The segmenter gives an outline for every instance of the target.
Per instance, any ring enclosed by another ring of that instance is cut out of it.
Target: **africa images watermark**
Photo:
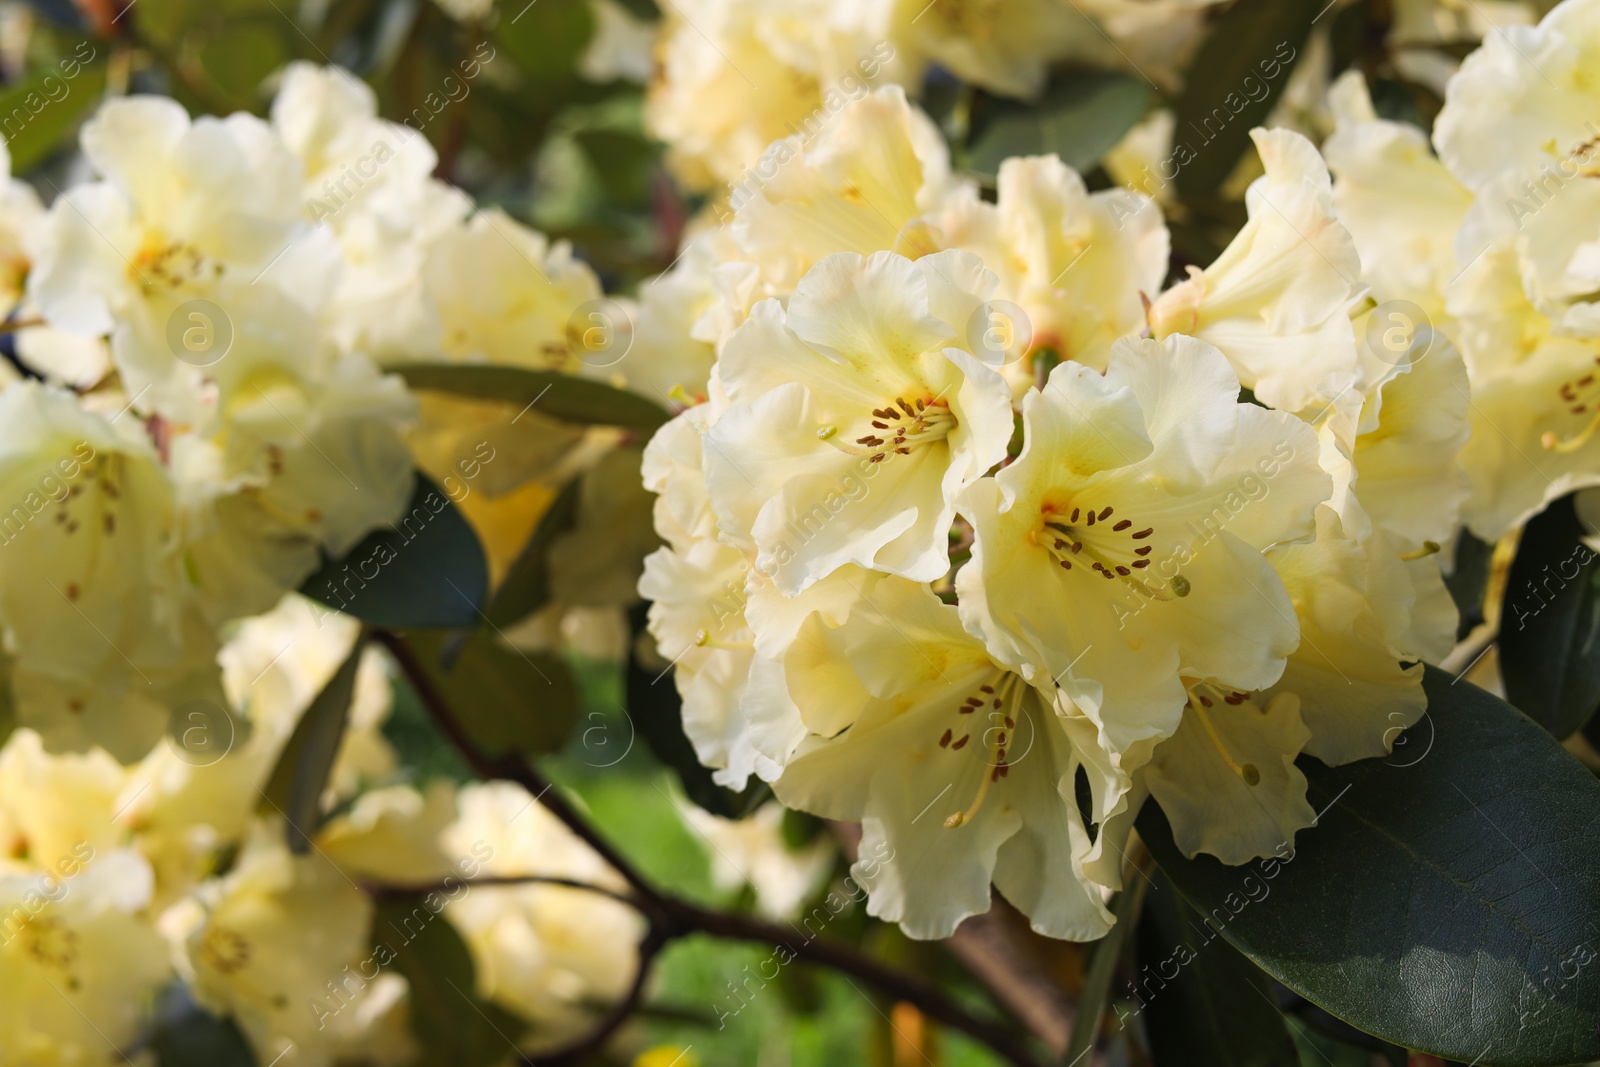
[[[51,104],[65,99],[71,92],[70,82],[82,72],[83,66],[97,58],[97,51],[88,41],[77,44],[72,55],[58,61],[59,75],[53,71],[45,75],[36,89],[25,94],[9,114],[0,117],[0,132],[8,142],[13,140],[41,113]]]
[[[35,516],[42,513],[51,502],[64,505],[67,500],[80,492],[82,487],[72,484],[96,459],[95,449],[86,441],[78,441],[73,447],[73,454],[58,459],[40,478],[36,487],[25,493],[19,502],[0,515],[0,545],[8,545],[24,532]],[[64,509],[58,513],[58,519],[63,525],[75,528],[77,522]]]
[[[1556,593],[1566,588],[1567,584],[1577,578],[1581,569],[1596,559],[1596,553],[1585,544],[1579,543],[1568,556],[1555,564],[1553,572],[1551,564],[1545,564],[1542,577],[1527,579],[1522,590],[1508,591],[1507,604],[1516,616],[1517,630],[1522,630],[1554,600]],[[1531,594],[1532,603],[1523,597],[1524,593]],[[1553,581],[1556,589],[1550,588]]]
[[[416,505],[396,522],[388,523],[396,538],[378,540],[365,555],[344,564],[339,575],[324,580],[329,602],[336,602],[336,609],[326,609],[312,601],[319,627],[322,619],[339,611],[348,611],[350,603],[356,600],[369,583],[376,580],[385,566],[399,558],[399,550],[416,540],[448,505],[447,498],[430,488]]]
[[[1154,165],[1154,175],[1150,164],[1143,167],[1143,178],[1130,183],[1136,189],[1153,198],[1174,181],[1181,170],[1198,158],[1204,148],[1212,143],[1245,109],[1250,102],[1260,102],[1270,94],[1270,86],[1297,57],[1297,50],[1286,41],[1281,41],[1271,56],[1255,64],[1260,77],[1250,73],[1245,76],[1238,89],[1229,91],[1218,106],[1200,120],[1200,125],[1189,124],[1198,140],[1179,139],[1179,133],[1187,135],[1187,131],[1175,131],[1173,147],[1167,157]]]
[[[0,914],[0,944],[9,945],[14,938],[38,926],[41,916],[51,905],[61,903],[69,893],[71,881],[80,874],[95,857],[95,849],[86,841],[79,841],[72,846],[69,854],[61,856],[50,869],[39,876],[37,885],[27,891],[18,903],[8,911]]]
[[[1170,954],[1154,964],[1145,963],[1137,979],[1126,982],[1128,994],[1137,1006],[1130,1009],[1119,1006],[1117,1020],[1120,1027],[1126,1028],[1128,1019],[1138,1016],[1167,984],[1177,979],[1183,968],[1199,957],[1199,951],[1213,942],[1230,921],[1237,918],[1250,904],[1263,902],[1271,894],[1269,883],[1297,856],[1294,847],[1286,840],[1275,847],[1274,855],[1255,860],[1260,877],[1247,872],[1240,885],[1240,890],[1227,893],[1219,905],[1212,908],[1201,918],[1201,926],[1194,931],[1203,938],[1193,949],[1189,943],[1179,943]]]

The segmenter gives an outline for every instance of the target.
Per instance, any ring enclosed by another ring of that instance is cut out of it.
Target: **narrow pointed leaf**
[[[500,365],[441,363],[411,363],[389,368],[403,377],[412,388],[436,390],[478,399],[502,401],[522,407],[531,406],[547,417],[575,423],[618,427],[650,433],[671,418],[665,409],[647,397],[589,379],[564,374]]]

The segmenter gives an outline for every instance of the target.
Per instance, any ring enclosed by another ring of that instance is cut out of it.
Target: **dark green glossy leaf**
[[[302,715],[281,754],[263,793],[270,807],[286,819],[286,839],[291,852],[304,853],[310,850],[309,835],[315,832],[321,817],[320,803],[347,726],[356,677],[365,643],[364,638],[357,640],[350,654]]]
[[[11,155],[13,174],[21,175],[65,145],[78,120],[102,100],[106,81],[106,58],[110,46],[103,42],[83,42],[59,61],[29,73],[23,79],[0,92],[0,133]]]
[[[1124,1027],[1132,1016],[1142,1016],[1156,1067],[1294,1067],[1297,1057],[1280,1013],[1272,998],[1270,979],[1224,940],[1180,895],[1163,872],[1155,872],[1138,927],[1138,964],[1134,988],[1127,993],[1132,1006],[1117,1017]]]
[[[1459,613],[1458,640],[1464,637],[1485,620],[1484,600],[1494,545],[1481,541],[1463,528],[1458,535],[1452,573],[1445,578],[1445,582]]]
[[[580,697],[571,672],[563,660],[546,653],[517,651],[503,646],[489,631],[475,630],[458,647],[452,643],[447,667],[445,657],[447,636],[436,632],[411,633],[404,638],[435,686],[442,692],[454,714],[484,753],[492,755],[517,752],[532,758],[561,748],[578,714]]]
[[[1554,502],[1526,525],[1506,584],[1499,636],[1500,665],[1509,701],[1556,736],[1564,739],[1583,725],[1600,705],[1600,566],[1594,566],[1595,553],[1580,540],[1585,531],[1576,514],[1571,496]]]
[[[1173,153],[1166,170],[1175,169],[1177,186],[1184,197],[1213,195],[1248,149],[1250,130],[1264,121],[1288,82],[1293,67],[1303,52],[1319,5],[1308,0],[1239,0],[1218,19],[1189,68],[1184,95],[1177,101]]]
[[[374,531],[341,559],[328,561],[299,588],[302,594],[379,627],[398,629],[474,627],[481,619],[481,607],[487,594],[487,564],[475,533],[442,490],[419,472],[409,509],[391,528]]]
[[[514,1043],[526,1028],[518,1017],[477,996],[474,965],[468,948],[451,922],[440,913],[446,901],[442,892],[425,896],[383,897],[376,901],[373,928],[374,960],[408,979],[411,1028],[423,1051],[421,1067],[477,1067],[517,1060]]]
[[[197,1005],[187,989],[180,983],[175,982],[160,993],[156,1002],[149,1046],[154,1053],[158,1067],[256,1067],[257,1062],[246,1039],[232,1020],[215,1017]]]
[[[555,539],[572,528],[577,518],[580,495],[579,481],[575,479],[565,487],[542,517],[532,536],[514,561],[494,594],[486,613],[492,625],[502,628],[514,625],[546,604],[550,596],[549,553]]]
[[[537,404],[537,411],[551,418],[575,423],[612,426],[649,433],[670,419],[670,414],[648,398],[588,379],[563,374],[498,365],[438,363],[412,363],[389,368],[403,377],[412,388],[437,390],[463,396],[529,406]]]
[[[504,50],[529,82],[548,93],[550,86],[575,78],[575,65],[594,32],[594,16],[587,0],[539,0],[525,6],[517,5],[503,15],[496,25],[492,35],[495,48]]]
[[[1328,769],[1307,758],[1301,763],[1320,822],[1271,859],[1230,868],[1205,855],[1189,861],[1178,852],[1160,806],[1148,803],[1139,820],[1140,833],[1181,892],[1238,949],[1284,985],[1359,1029],[1396,1044],[1484,1067],[1535,1067],[1600,1059],[1600,850],[1593,844],[1600,815],[1600,783],[1541,728],[1504,702],[1431,667],[1424,680],[1431,708],[1394,757]]]
[[[1149,109],[1152,94],[1147,84],[1137,76],[1105,72],[1073,72],[1055,77],[1037,102],[1026,102],[992,99],[975,118],[965,165],[976,173],[994,175],[1005,158],[1016,156],[1054,153],[1080,172],[1092,170],[1103,156]]]

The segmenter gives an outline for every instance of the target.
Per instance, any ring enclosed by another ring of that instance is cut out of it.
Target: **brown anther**
[[[1147,545],[1141,546],[1135,549],[1135,553],[1142,556],[1147,555],[1152,551],[1152,546]]]
[[[1096,512],[1090,511],[1087,515],[1086,521],[1087,525],[1092,527],[1096,523],[1097,519]]]
[[[1113,512],[1113,508],[1108,506],[1099,513],[1099,518],[1102,522],[1109,517]]]
[[[950,747],[954,750],[960,750],[966,745],[970,738],[970,735],[963,735],[960,739],[954,742]]]
[[[941,747],[948,747],[952,739],[953,731],[949,729],[946,729],[943,734],[939,743]]]
[[[1074,508],[1069,519],[1069,522],[1074,523],[1078,522],[1080,511],[1078,508]]]
[[[1119,532],[1129,528],[1132,526],[1131,520],[1124,519],[1118,521],[1113,528],[1114,531]]]
[[[1131,566],[1136,569],[1140,569],[1148,567],[1150,563],[1149,559],[1139,559],[1132,562]]]
[[[1153,528],[1148,528],[1134,533],[1130,536],[1134,539],[1142,539],[1150,536],[1153,532]]]
[[[1129,568],[1118,564],[1115,569],[1118,574],[1122,576],[1128,576],[1131,572]]]

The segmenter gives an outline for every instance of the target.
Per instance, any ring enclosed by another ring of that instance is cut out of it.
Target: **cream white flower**
[[[378,119],[376,96],[367,85],[340,68],[294,63],[287,69],[272,108],[272,126],[304,168],[304,209],[311,222],[329,226],[343,255],[338,283],[330,298],[329,323],[343,350],[426,358],[430,354],[422,343],[429,335],[427,308],[422,291],[421,268],[433,243],[468,215],[471,203],[463,193],[431,178],[438,157],[421,131]]]
[[[837,629],[814,615],[784,657],[782,679],[810,732],[773,786],[783,803],[829,818],[862,822],[863,835],[853,875],[870,893],[869,911],[920,938],[946,938],[965,917],[988,910],[991,883],[1045,935],[1085,940],[1101,936],[1111,925],[1103,887],[1090,880],[1084,869],[1111,843],[1104,835],[1092,842],[1078,805],[1075,782],[1081,769],[1087,775],[1093,798],[1091,818],[1098,823],[1119,812],[1128,780],[1100,750],[1094,724],[1075,710],[1045,677],[1037,687],[994,659],[962,626],[957,612],[924,587],[890,577]]]
[[[754,891],[757,910],[774,919],[794,919],[833,865],[837,849],[825,834],[801,847],[792,849],[785,840],[782,825],[785,810],[781,804],[769,803],[743,819],[724,819],[690,803],[679,803],[679,812],[693,829],[711,846],[708,853],[714,883],[724,891],[739,889],[748,884]]]
[[[1042,0],[1025,0],[1013,3],[995,3],[984,0],[946,0],[930,5],[912,0],[897,2],[895,32],[922,61],[937,63],[967,81],[1005,96],[1032,97],[1043,88],[1050,63],[1068,58],[1111,65],[1115,52],[1103,31],[1079,7]]]
[[[873,4],[856,12],[823,0],[781,6],[762,0],[687,0],[666,9],[657,48],[658,68],[647,95],[646,118],[651,133],[669,145],[668,160],[678,178],[692,189],[706,189],[720,180],[735,184],[770,144],[826,112],[826,91],[854,65],[875,55],[871,46],[882,38],[863,28],[874,20]]]
[[[10,150],[0,145],[0,316],[9,316],[22,300],[44,212],[37,195],[31,186],[12,177]]]
[[[653,48],[657,27],[654,22],[638,18],[626,7],[614,0],[589,0],[595,23],[594,34],[578,62],[578,71],[587,80],[601,83],[621,80],[642,84],[649,82],[654,67]]]
[[[572,256],[570,246],[561,241],[551,246],[542,235],[523,226],[498,209],[486,209],[438,240],[423,270],[428,292],[436,308],[439,343],[445,355],[452,360],[486,362],[574,373],[584,368],[569,338],[569,324],[583,305],[601,299],[600,285],[590,269]]]
[[[292,856],[283,843],[281,823],[259,823],[229,873],[197,890],[197,907],[171,912],[164,923],[181,948],[180,966],[197,1000],[210,1011],[234,1018],[259,1058],[266,1061],[292,1047],[299,1062],[326,1067],[334,1062],[343,1033],[338,1021],[351,1018],[346,1000],[360,1001],[372,993],[361,976],[370,966],[371,901],[336,867],[320,855]]]
[[[151,870],[137,853],[123,849],[95,853],[65,880],[54,874],[4,874],[0,880],[0,981],[6,992],[0,1003],[0,1044],[9,1063],[54,1064],[103,1062],[114,1049],[133,1048],[145,1025],[158,990],[170,980],[172,969],[158,934],[142,912],[151,897]]]
[[[117,315],[146,302],[160,319],[187,299],[205,296],[220,278],[252,281],[292,244],[301,230],[300,167],[265,123],[245,114],[191,121],[181,105],[167,98],[141,96],[109,101],[83,129],[82,149],[103,180],[70,189],[51,207],[29,288],[51,324],[91,336],[111,333]],[[310,304],[317,279],[279,266],[279,271]]]
[[[1238,381],[1215,348],[1189,337],[1164,341],[1124,342],[1115,347],[1104,376],[1070,362],[1058,366],[1045,389],[1024,399],[1025,445],[1017,461],[966,491],[960,509],[977,530],[972,560],[956,574],[962,617],[998,658],[1041,686],[1054,680],[1102,730],[1108,751],[1135,755],[1176,730],[1186,698],[1180,674],[1220,680],[1243,690],[1263,688],[1276,681],[1299,638],[1288,596],[1262,551],[1312,534],[1312,509],[1329,495],[1331,482],[1317,465],[1318,445],[1310,428],[1288,415],[1238,403]]]
[[[1441,158],[1456,178],[1478,195],[1472,234],[1463,234],[1463,260],[1500,236],[1515,242],[1523,281],[1532,303],[1564,329],[1600,333],[1600,306],[1591,297],[1600,284],[1600,196],[1586,178],[1596,170],[1595,152],[1600,130],[1592,118],[1597,97],[1587,73],[1597,58],[1594,27],[1600,8],[1593,0],[1568,0],[1551,10],[1536,27],[1510,26],[1490,35],[1450,82],[1434,133]]]
[[[1350,235],[1334,216],[1330,178],[1320,156],[1310,142],[1289,130],[1251,131],[1267,173],[1250,186],[1247,196],[1249,221],[1214,263],[1163,294],[1150,310],[1149,322],[1157,339],[1176,333],[1191,334],[1216,346],[1228,358],[1242,382],[1265,403],[1282,411],[1316,413],[1357,381],[1358,371],[1349,311],[1360,295],[1360,260]]]
[[[1349,232],[1361,257],[1361,278],[1370,285],[1375,301],[1410,300],[1444,326],[1445,290],[1456,275],[1455,244],[1457,232],[1471,205],[1471,196],[1430,152],[1425,133],[1410,125],[1378,119],[1359,71],[1343,74],[1329,94],[1339,125],[1322,147],[1334,177],[1333,204],[1340,221]]]
[[[553,1044],[585,1032],[593,1023],[594,1006],[619,998],[633,979],[637,941],[644,933],[642,919],[627,905],[601,894],[557,885],[477,886],[448,906],[443,914],[459,930],[474,955],[479,993],[527,1019],[537,1032],[536,1045]],[[482,857],[481,873],[491,876],[538,875],[570,879],[614,891],[624,888],[618,875],[521,787],[504,781],[463,786],[458,797],[460,816],[444,837],[451,855]]]
[[[1054,156],[1008,158],[999,168],[997,204],[992,208],[970,193],[957,197],[938,218],[937,229],[948,244],[976,253],[1000,277],[998,295],[1021,306],[1026,321],[1008,324],[1012,333],[1029,332],[1032,349],[1048,348],[1059,358],[1103,369],[1113,341],[1138,334],[1144,327],[1146,297],[1157,292],[1168,268],[1169,238],[1158,209],[1147,196],[1123,190],[1088,193],[1080,176]],[[1033,368],[1024,360],[1012,365],[1030,385]],[[1028,353],[1007,351],[1008,360]]]
[[[0,499],[7,502],[0,518],[0,617],[17,661],[13,678],[21,722],[38,728],[51,749],[100,743],[124,760],[140,757],[161,733],[167,700],[215,693],[203,681],[216,645],[198,624],[177,551],[173,494],[155,451],[130,418],[118,424],[82,409],[71,394],[21,382],[0,393]]]
[[[743,259],[757,266],[765,295],[787,296],[813,266],[830,254],[845,251],[866,255],[885,250],[916,258],[946,247],[923,217],[947,201],[957,187],[950,178],[948,152],[939,131],[922,111],[909,105],[901,88],[889,85],[848,104],[811,140],[799,134],[773,144],[748,176],[733,189],[730,202],[736,213],[730,227]]]
[[[754,549],[756,566],[790,596],[848,563],[928,582],[948,570],[948,534],[956,495],[1003,458],[1012,428],[1009,390],[997,372],[964,349],[963,331],[994,287],[994,279],[973,255],[948,251],[913,262],[891,253],[832,255],[805,277],[785,310],[775,301],[763,302],[725,344],[717,372],[732,405],[707,432],[705,461],[710,500],[724,540]]]

